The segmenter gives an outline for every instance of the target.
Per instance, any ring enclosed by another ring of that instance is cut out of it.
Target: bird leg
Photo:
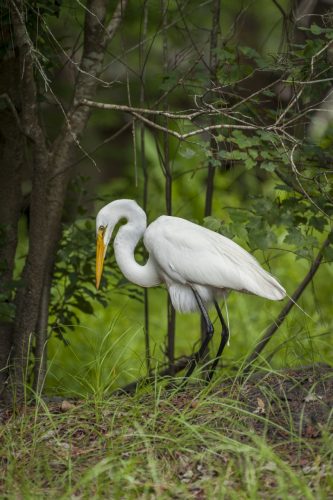
[[[214,301],[214,304],[220,321],[222,326],[221,339],[219,347],[214,361],[212,364],[208,374],[207,381],[211,380],[214,374],[217,365],[219,361],[225,347],[229,339],[229,331],[224,319],[221,311],[217,302],[218,301]]]
[[[189,367],[185,375],[186,380],[189,376],[190,377],[198,363],[203,357],[206,351],[208,345],[214,333],[214,329],[209,317],[208,313],[200,296],[196,290],[192,289],[197,303],[205,322],[206,326],[206,335],[201,345],[199,350],[195,353],[190,362]]]

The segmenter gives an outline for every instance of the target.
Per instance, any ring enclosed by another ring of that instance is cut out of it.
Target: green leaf
[[[75,299],[74,306],[76,307],[83,312],[87,314],[93,314],[94,311],[92,306],[91,303],[86,300],[83,296],[79,295],[75,295]]]
[[[256,164],[256,161],[255,161],[249,157],[247,157],[247,159],[245,161],[245,166],[247,170],[249,170],[253,168]]]
[[[180,156],[184,158],[189,159],[193,158],[196,154],[196,152],[192,149],[188,147],[186,148],[181,148],[179,152]]]
[[[249,147],[248,152],[249,156],[253,159],[257,159],[258,155],[258,151],[256,149],[250,148]]]
[[[221,221],[211,216],[208,216],[204,218],[204,226],[209,229],[218,233],[221,227]]]
[[[246,222],[248,222],[249,218],[251,215],[248,210],[238,209],[234,208],[230,208],[228,211],[229,215],[233,222],[241,224],[243,224]]]
[[[278,190],[288,192],[293,192],[294,190],[289,186],[285,184],[278,184],[273,188],[276,190]]]
[[[310,30],[312,34],[316,35],[320,35],[322,33],[326,31],[326,30],[315,24],[313,24],[310,26]]]
[[[232,133],[232,135],[235,139],[235,141],[240,148],[243,149],[247,147],[248,147],[249,143],[247,138],[242,131],[238,130],[234,130]]]
[[[326,259],[327,260],[331,262],[332,260],[333,262],[333,247],[331,246],[327,246],[329,247],[326,247],[324,251],[324,255]]]
[[[265,160],[273,158],[272,157],[272,153],[268,150],[263,150],[265,151],[261,151],[260,155],[262,159],[266,159]]]
[[[261,168],[269,172],[274,172],[276,167],[276,166],[273,162],[269,161],[265,161],[267,162],[262,162],[260,165]]]
[[[320,232],[323,232],[326,225],[326,219],[323,217],[318,217],[312,216],[309,220],[309,224],[313,226],[314,228]]]

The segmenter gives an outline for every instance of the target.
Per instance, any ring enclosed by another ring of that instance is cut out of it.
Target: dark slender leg
[[[206,335],[203,341],[199,350],[193,357],[191,361],[188,369],[185,375],[185,379],[186,378],[190,377],[199,361],[202,359],[206,351],[206,349],[214,333],[214,329],[209,317],[208,313],[200,296],[196,290],[192,289],[197,302],[199,308],[204,319],[206,326]]]
[[[229,339],[229,331],[221,312],[221,311],[218,304],[215,300],[214,304],[220,321],[222,326],[221,341],[217,352],[216,357],[210,368],[207,380],[210,381],[214,374],[217,365],[219,361],[225,347]]]

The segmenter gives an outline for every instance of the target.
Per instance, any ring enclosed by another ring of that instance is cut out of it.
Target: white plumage
[[[198,304],[193,289],[197,292],[204,304],[208,305],[229,290],[234,290],[257,295],[272,300],[282,300],[285,296],[286,292],[276,279],[263,269],[254,257],[233,241],[217,233],[181,218],[162,215],[147,227],[145,212],[134,201],[125,199],[112,202],[101,209],[97,216],[96,227],[98,245],[96,276],[98,287],[103,265],[104,256],[115,226],[121,219],[126,219],[127,223],[120,227],[114,242],[115,257],[121,270],[128,280],[144,287],[151,287],[165,282],[175,309],[183,312],[197,310]],[[147,263],[143,265],[138,264],[134,257],[134,251],[138,242],[142,237],[149,256]]]
[[[273,300],[282,300],[286,293],[278,281],[262,268],[253,256],[231,240],[221,235],[181,218],[162,215],[147,227],[146,214],[133,200],[116,200],[103,207],[97,215],[96,226],[97,241],[96,260],[96,286],[99,287],[105,254],[115,226],[122,219],[126,219],[126,223],[120,227],[114,241],[115,256],[120,269],[128,280],[143,287],[150,287],[165,283],[175,309],[184,312],[199,309],[206,324],[206,333],[198,352],[191,358],[185,377],[190,377],[198,361],[204,357],[208,345],[212,337],[214,329],[206,309],[213,302],[222,327],[221,339],[217,354],[210,367],[207,379],[210,380],[229,338],[229,332],[218,304],[218,298],[231,290],[254,294]],[[147,262],[143,265],[137,263],[134,256],[135,248],[142,237],[149,254]]]

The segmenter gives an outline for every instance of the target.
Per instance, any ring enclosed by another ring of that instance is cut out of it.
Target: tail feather
[[[267,272],[261,268],[258,268],[251,281],[251,285],[248,289],[248,291],[264,298],[277,301],[284,299],[286,295],[286,291],[279,283],[276,279]]]

